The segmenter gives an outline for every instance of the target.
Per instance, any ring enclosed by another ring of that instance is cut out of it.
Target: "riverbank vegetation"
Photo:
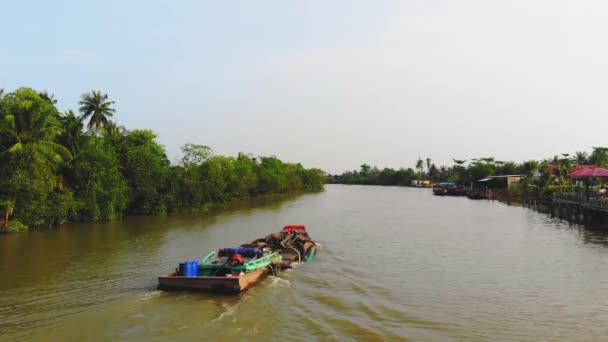
[[[170,213],[189,208],[204,208],[237,199],[245,199],[268,194],[294,193],[322,189],[325,177],[320,169],[305,169],[301,164],[286,163],[273,156],[257,157],[242,153],[235,157],[215,155],[208,146],[188,143],[182,147],[183,157],[181,163],[173,165],[169,162],[164,147],[157,142],[157,136],[153,131],[143,129],[127,130],[112,120],[116,113],[115,104],[104,94],[98,91],[82,94],[78,112],[59,113],[53,95],[28,88],[20,88],[10,93],[0,92],[0,228],[4,230],[21,230],[30,227],[53,226],[70,221],[114,220],[125,214],[152,215]]]
[[[567,176],[575,166],[592,165],[608,168],[608,147],[594,147],[591,152],[579,151],[571,155],[567,153],[541,160],[531,160],[520,163],[497,160],[493,157],[486,157],[467,160],[454,159],[452,166],[438,166],[429,158],[423,159],[419,158],[415,165],[415,170],[411,168],[397,170],[389,168],[381,169],[364,164],[358,170],[348,171],[338,175],[328,175],[327,183],[374,185],[411,185],[414,180],[428,180],[432,183],[451,182],[466,185],[489,176],[512,175],[522,175],[526,176],[518,188],[533,189],[546,192],[559,191],[566,189],[572,189],[573,185],[571,181]]]

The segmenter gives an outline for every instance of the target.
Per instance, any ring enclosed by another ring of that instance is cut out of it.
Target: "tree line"
[[[116,113],[113,101],[108,100],[108,95],[96,90],[81,95],[78,114],[71,110],[61,113],[58,109],[53,95],[28,88],[20,88],[10,93],[0,92],[0,227],[4,230],[21,230],[30,227],[53,226],[70,221],[114,220],[125,214],[153,215],[174,212],[189,208],[204,208],[237,199],[246,199],[261,195],[321,190],[326,178],[320,169],[307,169],[298,163],[286,163],[273,156],[254,157],[250,154],[240,153],[235,157],[215,155],[208,146],[188,143],[182,147],[183,158],[177,166],[169,162],[164,147],[157,142],[154,131],[144,129],[128,130],[111,120]]]
[[[347,171],[338,175],[328,175],[327,183],[374,185],[411,185],[413,180],[428,180],[434,183],[447,182],[452,182],[465,185],[488,176],[507,175],[525,175],[529,179],[528,184],[542,187],[567,184],[567,175],[571,172],[573,165],[595,165],[608,168],[608,147],[593,147],[592,152],[578,151],[573,154],[565,153],[541,160],[531,160],[520,163],[509,161],[500,161],[493,157],[474,158],[469,160],[459,159],[453,159],[453,166],[438,166],[429,158],[423,159],[419,157],[415,164],[415,168],[402,168],[398,170],[387,168],[380,169],[366,164],[361,165],[359,170]]]

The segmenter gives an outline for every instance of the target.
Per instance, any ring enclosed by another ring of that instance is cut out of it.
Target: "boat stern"
[[[191,291],[210,292],[233,293],[238,293],[242,291],[240,277],[192,277],[178,276],[174,274],[170,274],[158,277],[158,289],[164,291]]]

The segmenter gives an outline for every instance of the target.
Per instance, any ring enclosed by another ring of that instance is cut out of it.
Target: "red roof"
[[[600,177],[608,177],[608,170],[600,167],[595,167],[593,168],[586,168],[575,171],[569,174],[570,177],[575,178],[579,178]]]
[[[585,169],[593,169],[597,167],[596,165],[572,165],[570,169],[570,172],[573,172]],[[556,175],[559,165],[553,164],[550,165],[550,169],[549,171],[551,175]]]

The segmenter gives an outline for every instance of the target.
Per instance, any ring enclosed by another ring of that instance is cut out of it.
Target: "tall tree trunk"
[[[9,201],[6,201],[5,206],[5,211],[2,224],[4,232],[7,232],[9,228],[9,218],[12,214],[13,208],[13,202]]]
[[[9,206],[7,205],[5,213],[5,217],[4,219],[3,226],[4,232],[7,232],[9,228],[9,224],[8,221],[10,212],[9,210]]]

